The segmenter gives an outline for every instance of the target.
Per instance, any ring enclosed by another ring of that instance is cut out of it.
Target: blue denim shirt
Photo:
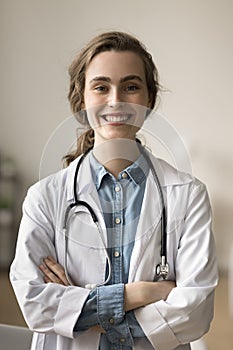
[[[100,200],[107,229],[108,243],[108,252],[112,266],[112,274],[108,285],[98,287],[92,290],[84,306],[81,314],[75,326],[74,330],[78,333],[98,324],[104,329],[106,333],[101,335],[99,350],[127,350],[132,349],[133,342],[133,338],[145,336],[132,311],[128,312],[124,312],[124,286],[128,281],[129,268],[131,255],[134,244],[135,235],[139,219],[146,181],[149,170],[148,164],[142,154],[134,163],[119,174],[117,179],[104,168],[95,158],[91,152],[90,159],[90,164],[93,178]]]

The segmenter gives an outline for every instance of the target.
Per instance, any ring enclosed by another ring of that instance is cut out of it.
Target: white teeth
[[[111,122],[126,122],[124,121],[128,120],[129,116],[126,115],[122,116],[124,115],[120,116],[116,116],[106,115],[105,118],[106,121]]]

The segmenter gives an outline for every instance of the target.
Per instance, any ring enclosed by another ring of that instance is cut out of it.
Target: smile
[[[127,121],[132,115],[130,114],[104,114],[106,115],[102,115],[103,119],[108,122],[115,123],[123,123]]]

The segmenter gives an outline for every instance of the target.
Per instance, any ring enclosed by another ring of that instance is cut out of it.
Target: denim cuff
[[[131,335],[132,333],[133,338],[142,338],[146,337],[144,332],[141,327],[136,318],[133,310],[128,312],[125,315],[125,317],[128,323],[130,329]]]
[[[105,330],[107,338],[111,343],[124,345],[131,346],[133,345],[133,339],[129,327],[127,320],[125,319],[124,302],[124,284],[114,284],[116,285],[102,286],[97,288],[97,312],[100,326]]]

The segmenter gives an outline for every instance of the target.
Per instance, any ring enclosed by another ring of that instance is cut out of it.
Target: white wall
[[[1,53],[0,58],[1,108],[0,153],[8,154],[15,158],[21,183],[18,193],[20,202],[28,186],[46,172],[46,164],[49,169],[60,165],[58,160],[63,154],[52,156],[47,152],[46,157],[42,158],[43,149],[56,128],[71,114],[66,97],[68,89],[68,81],[67,68],[75,54],[91,37],[105,30],[117,29],[127,31],[138,36],[146,45],[153,56],[159,69],[162,83],[170,92],[163,93],[160,110],[176,129],[185,142],[191,157],[194,174],[207,184],[213,206],[215,234],[218,248],[220,266],[225,269],[229,248],[229,242],[233,242],[232,227],[233,188],[232,184],[233,174],[232,149],[233,107],[233,41],[233,2],[229,0],[146,0],[142,1],[124,0],[81,1],[77,0],[1,0],[0,12]],[[56,134],[62,145],[71,142],[70,128],[66,134]],[[69,127],[73,125],[69,120]]]

